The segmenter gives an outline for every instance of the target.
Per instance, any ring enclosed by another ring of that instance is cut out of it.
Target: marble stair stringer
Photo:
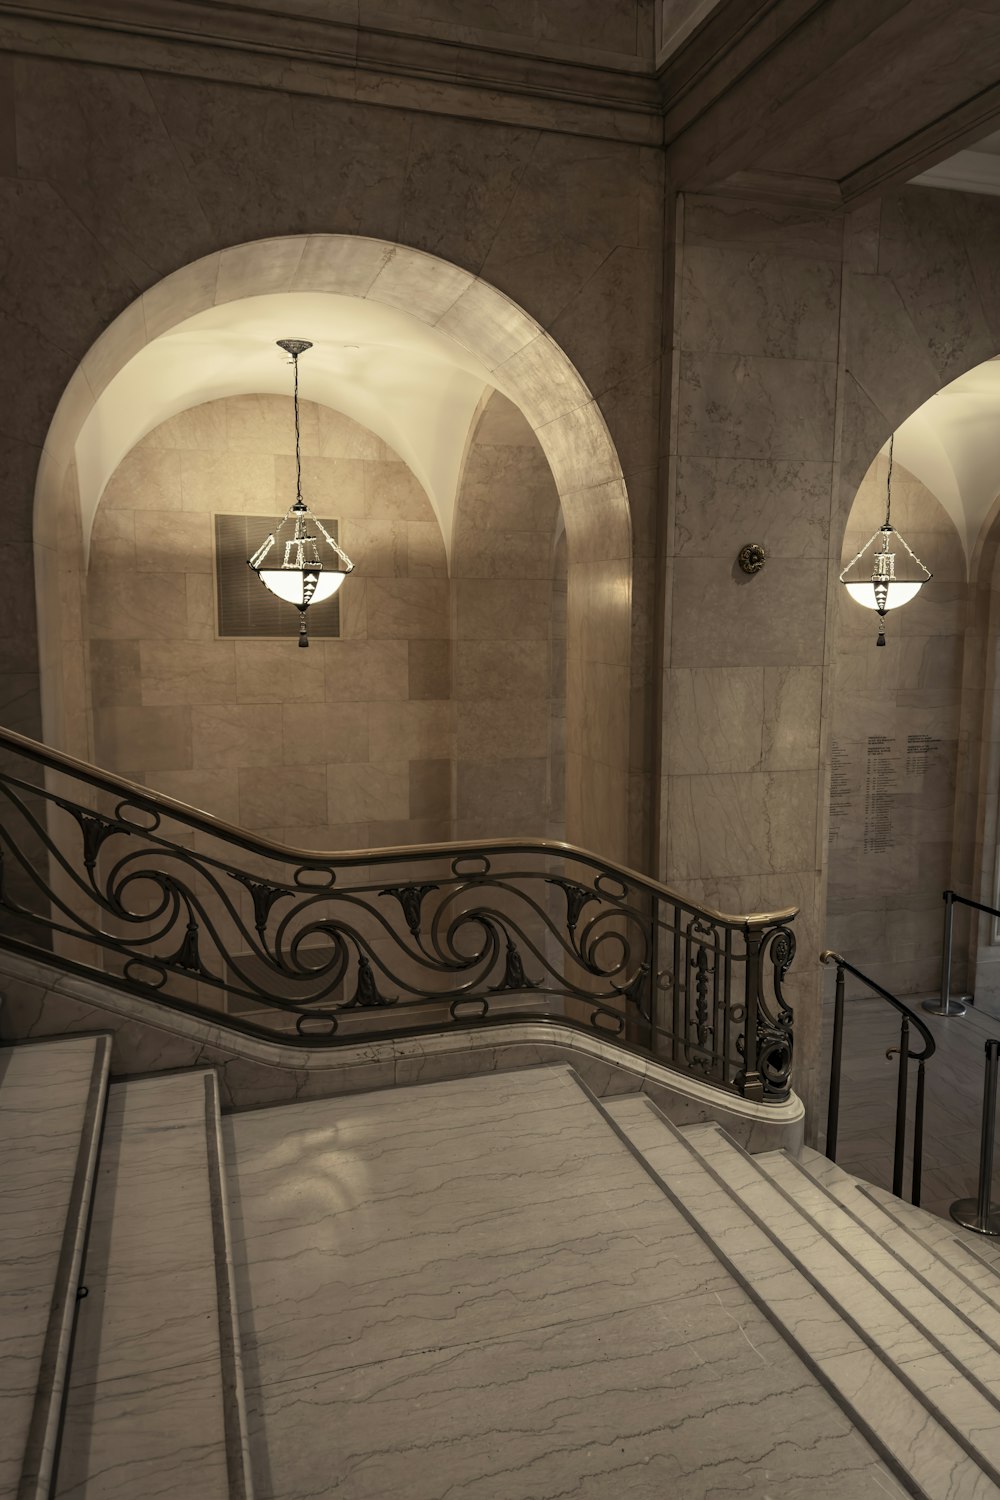
[[[770,1203],[764,1217],[719,1170],[719,1144],[754,1172],[753,1160],[711,1125],[677,1129],[646,1100],[602,1101],[600,1105],[672,1199],[828,1389],[910,1492],[930,1496],[999,1496],[1000,1484],[995,1449],[996,1407],[956,1369],[925,1336],[908,1322],[787,1203]],[[842,1301],[846,1285],[856,1300],[850,1314]],[[765,1190],[772,1186],[758,1173]]]
[[[3,1183],[0,1232],[0,1493],[24,1500],[48,1500],[78,1305],[77,1295],[92,1198],[112,1049],[108,1036],[46,1041],[0,1050],[0,1177]]]
[[[54,1496],[59,1500],[110,1500],[140,1496],[197,1496],[199,1500],[252,1500],[243,1388],[221,1142],[217,1081],[210,1070],[196,1070],[111,1084],[84,1273],[89,1294],[81,1305],[68,1390]]]
[[[118,1076],[136,1076],[188,1067],[212,1067],[218,1075],[222,1104],[227,1111],[306,1101],[532,1066],[569,1065],[597,1096],[644,1093],[678,1124],[716,1120],[750,1150],[797,1148],[803,1136],[804,1109],[794,1093],[786,1101],[759,1103],[712,1086],[556,1017],[499,1020],[477,1025],[452,1025],[441,1031],[326,1046],[296,1045],[279,1037],[253,1036],[95,980],[71,974],[0,947],[0,1031],[4,1037],[23,1038],[108,1031],[114,1040],[113,1071]]]

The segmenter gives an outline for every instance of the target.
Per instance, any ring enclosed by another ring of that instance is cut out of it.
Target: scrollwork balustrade
[[[231,1027],[311,1046],[512,1016],[556,1017],[653,1056],[710,1084],[768,1101],[787,1098],[792,1060],[792,1016],[782,990],[795,950],[791,911],[740,917],[714,912],[650,880],[567,844],[529,839],[414,847],[330,855],[283,848],[0,729],[0,943],[88,971],[161,1004],[197,1013]]]

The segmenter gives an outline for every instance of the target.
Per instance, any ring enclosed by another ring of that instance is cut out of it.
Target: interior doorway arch
[[[48,433],[37,479],[34,510],[35,564],[45,738],[54,745],[79,752],[81,706],[72,689],[78,680],[69,578],[85,568],[85,519],[99,498],[83,492],[100,482],[100,471],[84,472],[81,434],[100,426],[117,383],[119,391],[150,347],[208,311],[247,299],[304,293],[354,299],[405,313],[487,371],[491,384],[519,408],[540,442],[558,490],[568,543],[566,827],[569,839],[621,859],[627,848],[631,539],[628,500],[620,462],[597,403],[560,347],[534,319],[489,283],[435,256],[383,241],[348,235],[307,235],[251,242],[219,251],[176,272],[145,293],[113,322],[83,360],[59,403]],[[145,432],[169,414],[151,402]]]

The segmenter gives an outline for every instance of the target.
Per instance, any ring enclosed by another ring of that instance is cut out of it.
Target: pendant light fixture
[[[296,498],[280,523],[247,562],[271,593],[297,607],[300,613],[298,645],[309,647],[306,612],[310,605],[332,597],[355,565],[304,502],[302,491],[298,357],[313,345],[307,340],[283,339],[276,342],[286,351],[294,368],[294,405],[296,484]],[[335,555],[332,561],[324,561],[320,553],[317,538],[313,526]],[[283,542],[278,540],[287,526],[292,529]],[[268,560],[273,548],[277,555]]]
[[[917,557],[901,535],[891,524],[891,491],[894,433],[889,442],[885,522],[869,539],[840,575],[840,579],[856,602],[877,612],[880,621],[876,646],[885,647],[884,621],[887,612],[911,601],[932,574]],[[896,553],[890,549],[890,540],[893,536],[902,547],[908,560],[902,564],[908,573],[922,572],[922,577],[898,577],[895,570]],[[880,546],[872,554],[873,571],[870,577],[847,577],[880,538]]]

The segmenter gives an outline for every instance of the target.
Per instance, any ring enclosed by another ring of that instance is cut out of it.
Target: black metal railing
[[[1000,920],[1000,910],[991,906],[963,896],[948,888],[942,894],[945,907],[940,998],[924,1001],[924,1009],[933,1014],[961,1017],[965,1015],[967,1003],[971,1003],[972,996],[967,994],[957,997],[951,995],[951,981],[953,964],[954,924],[955,904],[960,905]]]
[[[792,910],[739,917],[718,913],[634,872],[562,842],[510,840],[327,854],[284,848],[5,730],[0,730],[0,943],[100,977],[153,1000],[256,1035],[312,1046],[518,1015],[559,1016],[749,1099],[780,1101],[790,1093],[792,1015],[781,988],[795,952]]]
[[[822,963],[836,965],[835,1005],[826,1138],[826,1157],[836,1162],[838,1141],[845,1001],[845,974],[849,974],[866,986],[871,993],[890,1004],[900,1015],[899,1046],[888,1049],[887,1058],[898,1055],[892,1193],[902,1197],[905,1160],[909,1063],[915,1060],[917,1068],[912,1140],[911,1202],[919,1206],[921,1190],[925,1094],[925,1065],[936,1049],[934,1038],[926,1025],[907,1005],[832,950],[826,950],[819,956]],[[910,1025],[916,1029],[923,1043],[922,1050],[910,1050]]]

